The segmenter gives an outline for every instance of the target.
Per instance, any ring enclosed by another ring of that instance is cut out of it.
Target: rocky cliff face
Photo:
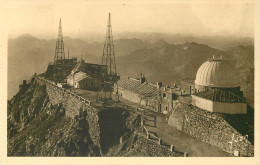
[[[39,156],[100,156],[101,154],[100,149],[94,145],[90,137],[86,120],[75,120],[64,115],[64,107],[60,104],[52,105],[46,91],[46,86],[37,84],[33,79],[27,86],[30,87],[25,91],[20,90],[16,96],[9,102],[8,107],[8,156],[33,156],[31,155]]]

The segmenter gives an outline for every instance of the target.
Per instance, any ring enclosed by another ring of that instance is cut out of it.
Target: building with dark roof
[[[107,74],[107,67],[106,65],[102,65],[90,63],[85,63],[85,61],[81,59],[72,70],[71,73],[78,72],[76,71],[80,72],[79,71],[83,72],[92,77],[94,77],[101,78],[106,72]]]
[[[70,75],[67,76],[67,84],[74,87],[74,88],[87,89],[95,90],[99,89],[100,85],[100,81],[104,74],[106,74],[107,70],[107,66],[103,65],[89,63],[85,63],[84,60],[81,59],[75,66],[72,70]]]

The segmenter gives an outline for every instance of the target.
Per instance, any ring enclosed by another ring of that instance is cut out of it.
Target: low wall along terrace
[[[219,115],[202,110],[195,107],[191,107],[187,105],[178,104],[174,110],[169,118],[168,124],[175,127],[180,130],[189,134],[202,141],[218,147],[227,152],[232,154],[236,154],[239,152],[241,156],[254,156],[254,146],[250,142],[247,135],[242,135],[231,126],[224,118]]]
[[[99,114],[99,110],[91,106],[91,102],[73,93],[66,89],[59,87],[53,82],[37,76],[35,78],[38,84],[42,85],[46,85],[46,88],[50,101],[53,105],[58,104],[62,104],[65,109],[65,115],[74,119],[77,116],[79,116],[80,110],[85,111],[86,111],[86,119],[89,125],[89,133],[92,140],[94,144],[100,147],[100,133]]]

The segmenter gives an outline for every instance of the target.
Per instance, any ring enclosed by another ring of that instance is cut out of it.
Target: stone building
[[[74,86],[74,88],[86,89],[95,90],[99,89],[100,85],[100,81],[104,75],[107,71],[107,66],[103,65],[89,63],[85,63],[85,61],[81,59],[82,60],[78,61],[74,68],[72,70],[70,75],[68,76],[67,77],[67,84],[71,86]]]
[[[67,77],[67,84],[74,87],[74,88],[87,89],[97,90],[98,89],[100,84],[100,80],[98,78],[94,77],[92,77],[83,72],[79,71],[78,71],[71,74]]]
[[[157,95],[157,99],[155,103],[156,103],[155,110],[164,114],[168,114],[169,112],[173,110],[176,104],[177,96],[178,95],[174,93],[174,87],[170,88],[167,84],[165,87],[161,87],[161,82],[157,83],[157,88],[158,90]]]
[[[119,96],[135,103],[139,103],[146,106],[148,105],[148,99],[155,99],[157,94],[157,89],[156,85],[151,84],[146,82],[146,80],[144,76],[140,79],[138,79],[127,77],[123,77],[117,82],[118,86],[118,92]]]
[[[157,85],[151,84],[146,81],[146,79],[142,73],[140,79],[136,79],[128,77],[123,77],[117,82],[118,86],[114,88],[115,92],[117,90],[120,97],[135,103],[138,103],[144,106],[154,110],[154,111],[166,114],[173,109],[175,102],[176,96],[171,88],[166,86],[167,87],[162,87],[162,83],[157,83]]]
[[[197,72],[195,82],[195,92],[192,96],[192,101],[193,105],[205,110],[212,112],[217,112],[231,114],[247,114],[247,105],[242,91],[240,91],[240,86],[239,75],[235,68],[231,65],[228,61],[221,58],[214,58],[214,57],[201,65]]]

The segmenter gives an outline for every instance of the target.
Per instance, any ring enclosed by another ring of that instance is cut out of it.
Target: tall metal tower
[[[101,65],[106,65],[107,67],[107,71],[103,76],[100,83],[100,88],[97,96],[97,100],[101,100],[104,101],[112,98],[112,93],[114,88],[114,84],[117,88],[117,83],[118,77],[116,69],[116,65],[114,48],[112,31],[111,18],[110,12],[109,14],[106,34],[103,50],[102,62]],[[116,94],[118,93],[116,90]]]
[[[108,69],[108,77],[112,78],[113,76],[117,74],[116,67],[115,54],[114,50],[113,37],[112,33],[111,16],[109,12],[109,16],[108,19],[106,35],[104,44],[102,60],[102,65],[107,65]]]
[[[62,31],[61,18],[60,20],[58,33],[58,37],[56,43],[55,55],[54,60],[54,64],[57,65],[62,64],[62,60],[65,59],[64,45]]]

